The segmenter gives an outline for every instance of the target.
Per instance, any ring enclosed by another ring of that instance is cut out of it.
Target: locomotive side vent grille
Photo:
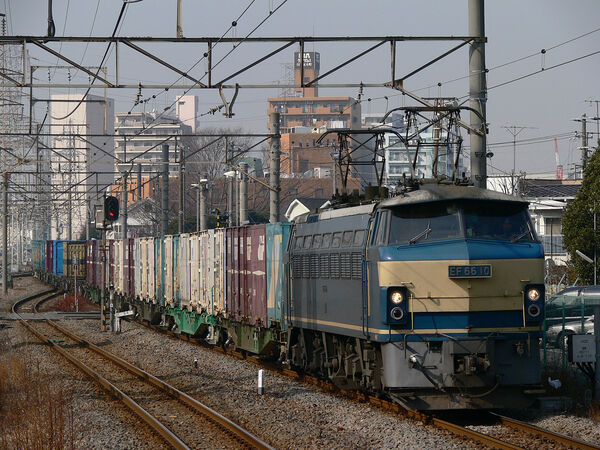
[[[319,278],[319,255],[317,254],[313,254],[311,255],[310,256],[310,274],[311,278]]]
[[[352,253],[352,278],[354,279],[358,279],[358,280],[362,279],[362,255],[359,253]]]
[[[310,276],[310,255],[307,254],[302,256],[302,278],[309,278]]]
[[[352,254],[350,253],[342,253],[341,256],[340,270],[340,274],[342,279],[351,279],[352,271]]]
[[[320,255],[320,269],[321,275],[320,273],[321,278],[329,278],[329,255],[325,254],[321,254],[323,255]]]
[[[330,277],[333,278],[339,278],[340,276],[340,265],[339,254],[335,253],[336,254],[330,254]]]
[[[292,261],[292,275],[294,279],[302,278],[301,277],[302,273],[301,266],[302,257],[297,255],[294,255]]]

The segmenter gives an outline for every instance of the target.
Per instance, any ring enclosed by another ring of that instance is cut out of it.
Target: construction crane
[[[560,164],[559,158],[558,147],[557,138],[554,138],[555,144],[555,150],[556,170],[556,176],[557,180],[562,180],[563,178],[563,168],[562,164]]]

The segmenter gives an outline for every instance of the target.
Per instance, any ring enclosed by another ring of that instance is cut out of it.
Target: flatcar
[[[107,283],[101,283],[101,243],[88,241],[86,291],[96,300],[101,289],[111,286],[113,302],[119,310],[134,308],[140,318],[209,342],[277,359],[281,364],[323,377],[342,387],[386,395],[408,408],[427,410],[516,407],[528,403],[540,387],[539,340],[544,313],[544,256],[527,211],[527,203],[517,198],[469,186],[428,182],[392,198],[307,213],[288,223],[245,226],[172,236],[140,238],[107,243]],[[42,277],[47,266],[37,261],[35,267]],[[43,254],[41,243],[34,255]]]

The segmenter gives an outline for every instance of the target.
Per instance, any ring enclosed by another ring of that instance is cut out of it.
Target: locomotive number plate
[[[492,276],[492,270],[491,265],[452,265],[448,267],[448,274],[449,278],[488,278]]]

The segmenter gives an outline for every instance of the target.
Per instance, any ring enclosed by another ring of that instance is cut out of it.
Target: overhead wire
[[[85,93],[71,112],[66,115],[61,117],[50,116],[55,120],[63,120],[69,117],[76,112],[83,102],[89,93],[91,89],[93,84],[97,78],[99,73],[111,47],[111,42],[109,42],[99,65],[93,78],[91,79],[90,84]],[[122,18],[129,3],[123,2],[120,12],[111,37],[115,36]]]

